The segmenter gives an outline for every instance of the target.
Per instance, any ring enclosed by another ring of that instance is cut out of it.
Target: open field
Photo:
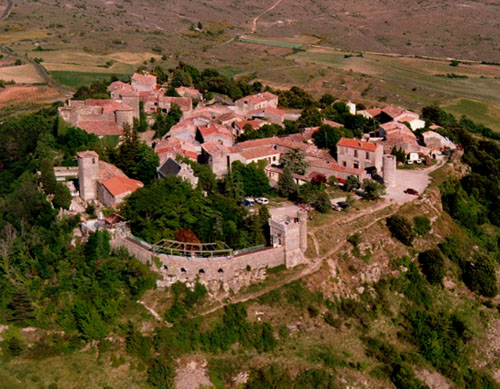
[[[16,83],[31,84],[40,83],[44,82],[37,71],[32,64],[26,64],[25,65],[4,67],[0,67],[0,79],[6,81],[14,80]]]
[[[95,81],[102,80],[108,80],[111,76],[113,74],[117,75],[119,77],[127,76],[129,74],[110,73],[83,72],[65,71],[53,71],[49,73],[53,79],[60,84],[71,88],[76,89],[81,86],[88,85]]]
[[[447,111],[459,117],[462,115],[466,115],[489,127],[498,129],[500,121],[500,108],[489,106],[483,103],[465,99],[461,99],[443,107]]]
[[[86,46],[96,51],[109,50],[117,47],[135,51],[158,45],[171,52],[188,50],[193,47],[191,38],[207,46],[251,31],[268,36],[290,39],[299,36],[314,37],[327,45],[344,49],[423,55],[494,61],[500,61],[500,29],[498,23],[500,11],[496,0],[465,0],[458,4],[451,0],[434,1],[422,0],[417,3],[407,0],[388,2],[381,0],[340,0],[333,2],[324,0],[316,1],[283,0],[272,9],[266,12],[275,2],[259,0],[243,5],[240,0],[213,0],[209,2],[119,0],[104,2],[97,0],[68,0],[62,5],[58,2],[34,2],[30,0],[17,0],[6,23],[10,34],[26,34],[30,31],[41,31],[45,36],[44,40],[52,46],[77,47]],[[204,27],[202,33],[194,32],[190,27],[201,21]]]
[[[58,94],[55,90],[47,86],[31,86],[11,85],[7,85],[4,89],[0,89],[0,107],[25,103],[38,102],[36,101],[48,100],[57,98]]]

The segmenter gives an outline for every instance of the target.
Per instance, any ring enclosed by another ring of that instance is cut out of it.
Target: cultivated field
[[[16,83],[29,84],[40,83],[44,82],[37,71],[32,64],[26,64],[24,65],[16,66],[0,67],[0,79],[6,81],[14,80]]]
[[[54,89],[46,86],[31,86],[11,85],[7,85],[4,89],[0,89],[0,107],[4,107],[8,105],[22,104],[40,101],[48,101],[57,98],[58,94]]]

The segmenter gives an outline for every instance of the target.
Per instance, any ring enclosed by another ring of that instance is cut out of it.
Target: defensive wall
[[[181,256],[177,251],[172,251],[168,254],[158,251],[159,246],[150,244],[135,237],[127,231],[114,234],[111,244],[114,249],[124,248],[142,262],[151,266],[160,276],[157,284],[161,287],[168,286],[178,281],[188,283],[198,280],[217,289],[222,282],[223,288],[236,290],[255,281],[265,277],[265,269],[283,265],[289,269],[305,262],[305,258],[303,254],[307,248],[307,211],[294,209],[286,214],[272,217],[269,221],[271,236],[271,247],[264,247],[233,255],[221,256],[218,250],[218,256],[197,256],[193,253],[187,255],[188,251],[183,251]]]
[[[176,282],[212,281],[216,280],[229,283],[241,275],[286,264],[284,247],[270,247],[251,252],[233,256],[205,258],[168,255],[154,252],[131,237],[116,237],[111,242],[113,249],[124,248],[143,263],[150,265],[152,269],[158,272],[160,276],[157,285],[161,287],[168,286]]]

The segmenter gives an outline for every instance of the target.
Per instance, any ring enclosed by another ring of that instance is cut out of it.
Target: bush
[[[420,236],[423,236],[430,232],[431,228],[431,223],[429,219],[427,217],[423,216],[417,216],[413,218],[413,223],[415,232]]]
[[[401,241],[404,245],[411,246],[416,236],[415,232],[411,223],[404,217],[395,215],[386,219],[387,226],[394,237]]]
[[[445,266],[444,257],[439,249],[435,248],[421,253],[419,254],[418,258],[422,271],[426,277],[427,281],[431,284],[442,284],[444,276],[445,270]]]
[[[463,273],[463,278],[466,285],[473,291],[475,291],[486,297],[496,297],[498,290],[495,263],[489,256],[482,254],[477,254],[472,261],[468,261],[464,264]]]
[[[61,208],[68,210],[70,207],[72,200],[72,196],[70,191],[67,186],[61,183],[58,183],[55,188],[53,202],[53,204],[56,209]]]
[[[315,209],[321,213],[328,213],[331,209],[331,204],[330,199],[327,193],[323,192],[320,192],[317,197]]]

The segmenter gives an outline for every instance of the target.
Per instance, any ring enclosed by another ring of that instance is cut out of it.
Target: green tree
[[[41,163],[41,179],[43,187],[47,194],[52,194],[56,191],[57,185],[56,177],[55,177],[53,161],[51,158],[44,158]]]
[[[386,193],[386,190],[385,185],[379,183],[373,180],[369,179],[364,179],[361,188],[363,191],[363,197],[368,200],[373,201],[373,200],[377,200]]]
[[[169,87],[165,93],[165,96],[176,97],[181,97],[174,86],[169,86]]]
[[[315,203],[316,204],[315,208],[321,213],[328,213],[331,209],[332,207],[329,195],[326,192],[322,191],[318,193]]]
[[[498,289],[495,263],[488,255],[482,254],[476,254],[472,260],[466,262],[463,271],[463,278],[465,283],[472,291],[476,291],[480,294],[486,297],[494,297],[498,294]]]
[[[298,189],[298,186],[295,181],[293,177],[291,169],[287,167],[285,167],[282,174],[279,176],[278,181],[277,188],[278,192],[281,196],[289,198],[296,194]]]
[[[171,85],[176,88],[181,86],[185,86],[188,87],[192,86],[192,80],[191,75],[187,72],[181,69],[175,69],[173,73],[172,79],[172,83]]]
[[[139,180],[146,184],[150,183],[155,177],[157,168],[159,164],[159,158],[152,148],[140,141],[136,131],[128,126],[124,124],[124,139],[114,154],[112,159],[116,166],[123,170],[129,177]]]
[[[72,196],[70,191],[68,187],[62,183],[58,183],[54,192],[53,204],[56,209],[58,208],[62,208],[68,210],[70,207],[72,200]]]
[[[6,342],[7,344],[7,350],[10,356],[15,357],[19,356],[22,354],[23,350],[23,345],[21,341],[18,337],[13,336]]]
[[[297,148],[289,150],[281,157],[280,162],[284,169],[288,168],[293,173],[304,175],[307,169],[308,165],[305,159],[305,153],[301,150]]]
[[[232,173],[236,180],[242,181],[244,194],[246,195],[257,196],[261,196],[270,192],[271,188],[270,189],[269,181],[263,167],[256,163],[245,165],[239,161],[235,161],[232,165]]]
[[[15,291],[13,297],[11,301],[8,305],[8,309],[10,310],[10,316],[9,320],[18,326],[27,327],[35,317],[31,298],[30,296],[24,287],[18,287]]]
[[[345,184],[344,182],[343,190],[347,192],[352,192],[352,191],[360,188],[361,186],[361,184],[359,180],[356,176],[350,175],[346,180]]]
[[[319,101],[323,108],[324,108],[333,104],[334,103],[336,99],[333,95],[329,94],[323,94]]]
[[[308,107],[303,110],[297,122],[298,127],[301,128],[316,127],[321,125],[322,121],[322,116],[318,109],[313,107]]]
[[[427,217],[423,216],[415,216],[413,219],[414,228],[416,233],[421,236],[423,236],[430,232],[432,228],[430,220]]]
[[[411,246],[416,236],[415,232],[411,223],[404,217],[398,215],[394,215],[386,219],[387,225],[393,236],[400,240],[404,245]]]
[[[439,249],[435,248],[421,253],[419,254],[418,259],[423,273],[430,284],[442,284],[445,272],[445,264],[444,257]]]

